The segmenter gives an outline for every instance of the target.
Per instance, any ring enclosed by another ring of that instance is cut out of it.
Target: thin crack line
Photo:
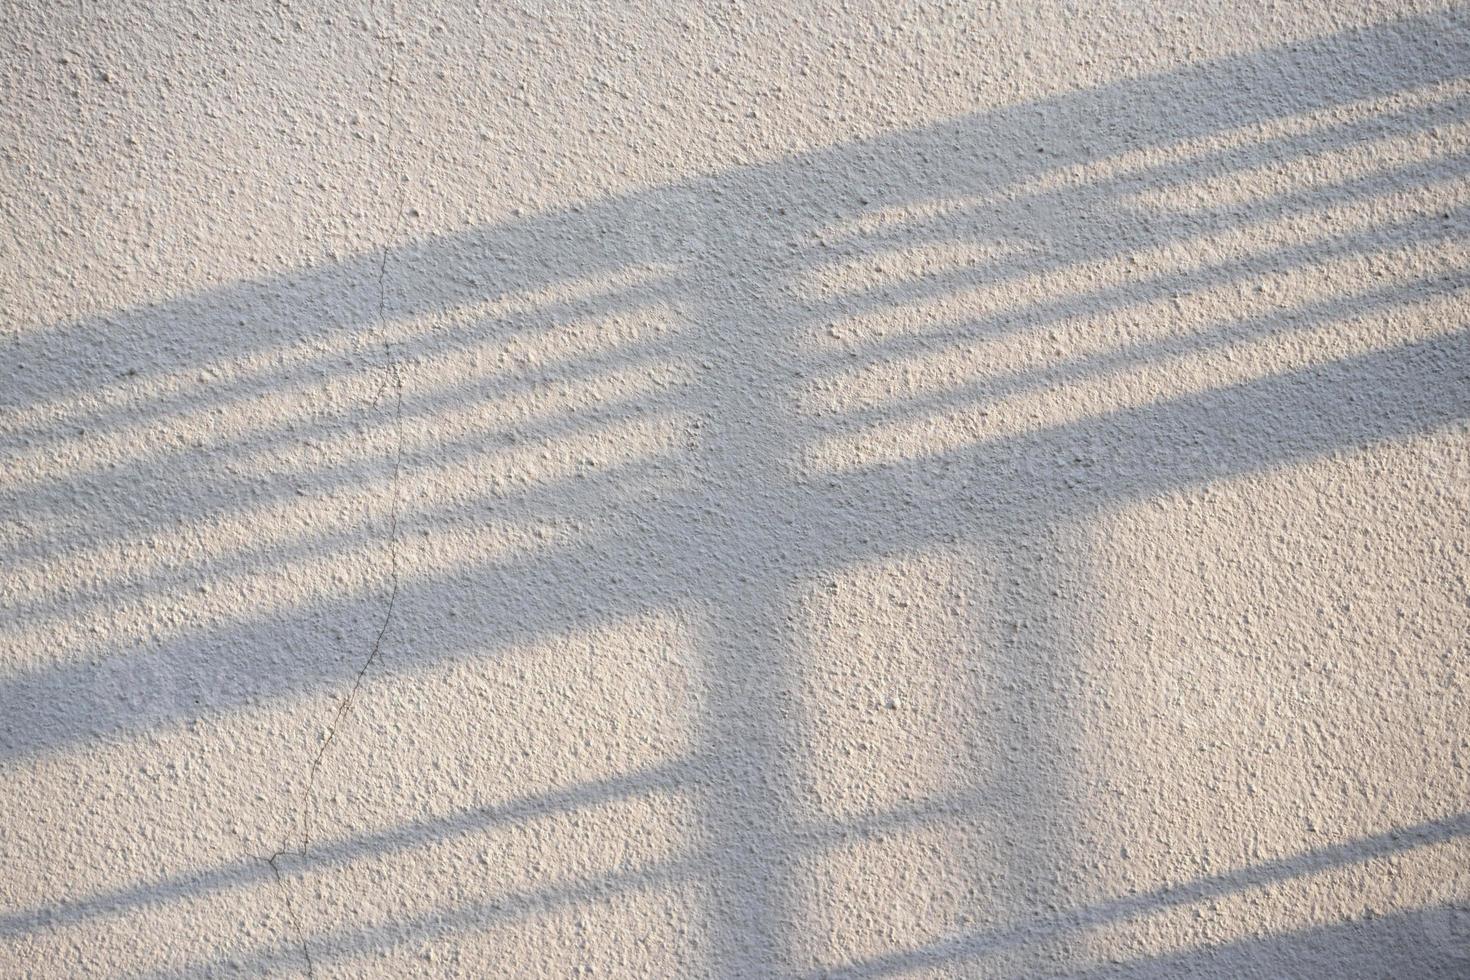
[[[383,376],[371,401],[371,410],[376,412],[385,389],[392,384],[394,444],[390,481],[391,491],[388,532],[384,543],[388,554],[389,591],[380,624],[366,658],[358,668],[351,689],[335,710],[326,735],[311,760],[300,809],[283,838],[280,847],[266,858],[278,887],[284,894],[287,912],[298,940],[307,977],[315,978],[315,967],[302,917],[282,872],[281,859],[293,854],[305,861],[312,842],[312,825],[316,804],[316,786],[326,755],[349,719],[369,670],[382,658],[385,638],[394,618],[401,585],[399,543],[402,490],[401,479],[404,450],[403,409],[404,373],[388,331],[387,304],[387,277],[390,249],[402,224],[406,191],[405,181],[399,180],[393,212],[393,224],[381,250],[377,280],[376,324],[382,334]],[[396,3],[390,1],[384,42],[390,51],[383,83],[386,99],[385,153],[391,156],[395,122],[394,109],[398,55],[391,34],[391,26],[396,19]],[[299,841],[294,847],[290,841],[299,833]]]

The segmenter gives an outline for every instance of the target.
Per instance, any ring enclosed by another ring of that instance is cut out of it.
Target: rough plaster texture
[[[1404,4],[792,4],[769,2],[673,5],[7,4],[4,65],[0,538],[0,974],[6,976],[1231,977],[1470,977],[1470,714],[1467,708],[1470,471],[1469,12]]]

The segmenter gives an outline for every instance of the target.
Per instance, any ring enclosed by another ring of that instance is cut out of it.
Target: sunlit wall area
[[[1470,12],[1443,4],[743,4],[397,4],[10,4],[0,120],[0,975],[32,977],[1461,977],[1470,972],[1470,158]]]

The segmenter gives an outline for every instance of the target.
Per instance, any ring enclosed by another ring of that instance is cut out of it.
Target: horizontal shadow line
[[[502,824],[576,810],[674,787],[696,770],[691,761],[685,760],[644,770],[438,818],[418,820],[383,831],[348,839],[317,842],[303,858],[294,850],[282,853],[279,863],[285,878],[297,877],[325,867],[339,866],[364,857],[380,856]],[[12,938],[52,925],[67,924],[179,899],[196,898],[227,889],[274,881],[274,874],[264,857],[238,861],[209,870],[117,890],[51,908],[41,908],[0,916],[0,937]]]
[[[1470,811],[1283,858],[1135,896],[1124,897],[1001,929],[952,938],[914,949],[879,956],[845,968],[811,974],[811,980],[817,977],[846,980],[882,977],[935,965],[970,959],[1040,941],[1057,932],[1090,929],[1249,889],[1287,881],[1338,867],[1365,862],[1419,848],[1439,844],[1470,836]]]

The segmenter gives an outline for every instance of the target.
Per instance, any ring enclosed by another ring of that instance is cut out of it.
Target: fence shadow
[[[1387,915],[1378,918],[1298,930],[1286,934],[1233,942],[1214,947],[1073,974],[1079,980],[1122,976],[1147,980],[1185,976],[1247,976],[1254,974],[1298,976],[1332,976],[1361,980],[1389,976],[1411,980],[1431,980],[1462,975],[1470,963],[1464,942],[1467,935],[1464,908],[1446,905]]]
[[[12,769],[348,688],[384,613],[389,559],[400,569],[394,618],[369,683],[408,684],[445,664],[488,662],[557,638],[673,616],[690,637],[691,740],[674,759],[364,833],[328,832],[285,875],[292,895],[313,875],[542,817],[666,793],[696,814],[689,849],[665,861],[360,926],[315,925],[301,938],[278,916],[275,937],[148,975],[298,969],[303,937],[321,964],[692,881],[707,904],[697,970],[717,976],[880,975],[963,965],[998,948],[972,932],[957,905],[874,953],[843,944],[839,925],[811,952],[812,895],[864,903],[885,886],[845,870],[846,899],[824,891],[823,857],[926,827],[956,853],[955,882],[990,880],[984,900],[1008,926],[1001,972],[1036,972],[1030,949],[1100,913],[1079,898],[1073,827],[1088,798],[1072,777],[1079,751],[1077,649],[1087,646],[1087,529],[1098,515],[1180,490],[1463,425],[1470,416],[1470,335],[1464,331],[1468,26],[1457,11],[1398,21],[837,147],[96,318],[23,329],[5,368],[6,445],[13,462],[0,496],[19,524],[0,544],[10,574],[4,641],[38,664],[0,679],[0,751]],[[858,650],[856,675],[832,682],[814,647],[847,629],[861,646],[865,606],[937,603],[955,597],[954,647],[978,666],[939,675],[952,703],[911,705],[882,663],[926,663],[922,629],[890,650]],[[9,941],[274,883],[264,862],[245,858],[0,915]],[[1126,975],[1237,975],[1342,948],[1368,953],[1412,926],[1410,915],[1135,964]],[[1247,889],[1396,851],[1377,838],[1220,888]],[[1413,847],[1465,836],[1464,816],[1448,816],[1395,837]],[[938,556],[934,593],[907,595],[903,567]],[[920,745],[943,777],[897,771]],[[877,763],[842,761],[849,745],[878,742]],[[1126,908],[1130,918],[1179,900],[1153,893]],[[489,714],[479,732],[492,741],[508,719]],[[384,387],[394,370],[405,379],[401,406]],[[159,616],[186,595],[197,616]]]

